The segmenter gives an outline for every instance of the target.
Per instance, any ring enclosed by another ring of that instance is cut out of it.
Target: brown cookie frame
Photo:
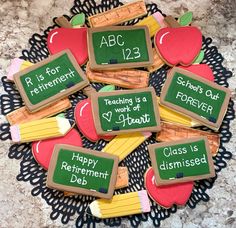
[[[106,135],[104,134],[111,135],[117,135],[125,133],[133,132],[137,132],[139,131],[141,132],[146,131],[157,132],[161,130],[160,116],[159,113],[158,105],[156,101],[156,95],[155,91],[153,87],[150,87],[141,89],[125,90],[117,90],[110,92],[106,92],[92,93],[91,97],[92,105],[92,111],[96,130],[99,136],[100,135]],[[99,111],[98,104],[98,98],[101,97],[105,97],[115,95],[130,94],[135,93],[146,92],[147,92],[150,91],[152,95],[153,107],[153,109],[156,121],[156,126],[152,127],[148,127],[131,129],[120,130],[112,131],[104,131],[101,126]]]
[[[108,199],[112,198],[114,192],[118,168],[118,157],[114,155],[108,154],[104,152],[101,152],[84,148],[63,144],[56,144],[50,161],[46,183],[47,187],[54,189],[60,190],[62,191],[71,192],[84,195],[89,195],[106,199]],[[109,185],[108,192],[106,193],[101,193],[96,191],[92,191],[87,189],[78,187],[68,186],[62,184],[54,183],[53,181],[53,177],[56,166],[56,161],[57,163],[58,156],[60,149],[66,149],[70,150],[74,152],[80,152],[105,158],[113,159],[114,161],[112,172]]]
[[[123,69],[132,68],[147,67],[152,65],[154,61],[154,57],[153,56],[151,40],[149,35],[149,31],[147,26],[110,26],[108,27],[107,27],[88,28],[88,32],[87,36],[88,40],[87,39],[88,47],[88,52],[89,56],[90,68],[93,70],[110,70]],[[144,28],[147,48],[149,59],[149,61],[135,62],[127,63],[107,64],[101,65],[103,64],[97,64],[96,61],[95,57],[93,44],[92,39],[92,34],[95,32],[111,31],[124,30],[136,30],[142,28],[140,29]]]
[[[219,85],[201,77],[189,71],[182,69],[183,68],[174,67],[168,74],[164,85],[163,85],[160,97],[160,102],[161,104],[178,112],[186,115],[196,120],[206,126],[214,130],[218,130],[220,127],[227,110],[227,109],[231,94],[230,90],[227,88]],[[165,97],[168,91],[168,89],[172,81],[173,77],[176,72],[179,73],[183,74],[189,77],[190,78],[197,80],[214,88],[215,89],[224,91],[226,94],[224,101],[221,107],[220,106],[221,111],[220,112],[217,120],[216,123],[214,123],[208,120],[193,112],[167,101],[165,101]]]
[[[42,61],[15,74],[14,75],[14,79],[16,86],[19,91],[22,98],[29,112],[35,112],[47,106],[48,106],[56,101],[68,96],[79,90],[83,88],[89,84],[89,82],[83,71],[78,64],[72,53],[71,53],[69,49],[66,49],[54,55],[52,55],[46,59]],[[63,54],[67,54],[68,57],[74,67],[82,79],[83,80],[79,83],[69,88],[64,91],[50,97],[42,101],[37,104],[33,105],[30,101],[28,97],[20,80],[20,77],[52,61],[63,55]]]
[[[155,176],[156,184],[158,186],[180,183],[198,180],[210,178],[215,176],[215,172],[214,165],[212,157],[209,146],[209,141],[208,143],[207,137],[193,137],[193,138],[168,142],[159,143],[148,145],[148,149],[151,161]],[[204,140],[205,142],[205,146],[207,154],[207,159],[209,166],[209,174],[200,175],[196,176],[189,177],[177,178],[169,180],[162,180],[159,174],[157,165],[156,160],[155,149],[167,146],[171,146],[175,145],[200,141],[200,140]]]

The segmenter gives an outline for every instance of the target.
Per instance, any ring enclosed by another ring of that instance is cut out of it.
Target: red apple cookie
[[[76,123],[77,126],[84,136],[89,139],[89,140],[94,142],[100,139],[110,140],[114,137],[112,136],[99,136],[96,131],[96,130],[92,113],[91,101],[88,97],[88,99],[83,100],[78,103],[75,108],[74,115]]]
[[[202,77],[209,80],[209,81],[213,81],[214,83],[214,76],[211,68],[206,64],[193,64],[193,65],[186,67],[181,66],[179,67],[189,71]]]
[[[161,57],[168,65],[173,66],[180,64],[184,66],[188,66],[192,64],[198,55],[201,50],[202,44],[202,36],[201,32],[198,28],[191,26],[185,26],[187,27],[169,28],[171,27],[161,29],[156,33],[154,41],[155,45],[157,51]]]
[[[71,129],[65,136],[51,139],[39,141],[36,141],[32,143],[32,152],[35,159],[43,168],[47,170],[49,166],[50,161],[54,148],[55,144],[66,144],[76,146],[82,146],[82,141],[80,135],[77,130],[73,129]]]
[[[152,167],[150,167],[146,172],[144,178],[145,183],[145,187],[150,197],[157,203],[161,206],[165,208],[169,208],[173,206],[174,204],[179,205],[185,205],[187,202],[192,192],[193,186],[194,186],[194,182],[189,182],[178,184],[169,185],[163,186],[156,186],[154,172]]]
[[[63,50],[68,49],[70,50],[76,59],[79,65],[81,65],[85,64],[88,58],[87,37],[87,28],[82,27],[84,28],[79,28],[75,29],[71,28],[58,28],[51,31],[48,35],[47,42],[48,48],[51,54],[55,54]]]

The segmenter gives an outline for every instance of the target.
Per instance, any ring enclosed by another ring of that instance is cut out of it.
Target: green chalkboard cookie
[[[91,97],[93,114],[96,129],[98,134],[101,135],[107,134],[112,135],[116,135],[125,133],[129,132],[146,131],[156,132],[160,130],[160,119],[157,105],[156,98],[155,90],[151,87],[143,89],[125,90],[118,90],[111,92],[106,92],[92,93]]]
[[[165,106],[179,112],[189,116],[206,126],[214,130],[218,130],[222,122],[227,109],[230,97],[230,91],[229,89],[203,78],[195,74],[180,68],[174,67],[170,72],[164,85],[161,94],[160,99],[160,103]]]
[[[152,65],[154,60],[153,57],[152,47],[148,29],[147,26],[110,26],[110,27],[88,28],[88,41],[89,55],[90,65],[91,69],[95,70],[118,69],[125,68],[146,67]]]
[[[113,195],[114,190],[116,181],[118,166],[118,157],[113,155],[83,148],[69,145],[57,144],[54,149],[50,162],[47,179],[47,186],[51,188],[69,192],[72,192],[85,195],[89,195],[107,199],[110,199]]]
[[[57,54],[53,55],[46,59],[14,75],[14,80],[19,91],[24,101],[26,106],[30,112],[34,112],[44,107],[49,105],[54,102],[75,92],[83,88],[89,84],[88,80],[72,54],[68,49]]]
[[[193,181],[194,180],[206,179],[215,176],[215,171],[207,137],[195,137],[190,139],[184,140],[180,140],[162,143],[153,144],[148,146],[150,156],[152,165],[154,172],[157,186]]]

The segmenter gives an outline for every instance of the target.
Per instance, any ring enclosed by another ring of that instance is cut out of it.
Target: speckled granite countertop
[[[64,14],[69,14],[69,10],[73,4],[73,0],[0,0],[1,30],[0,35],[0,76],[4,75],[11,59],[21,55],[21,50],[28,47],[28,40],[33,33],[42,33],[44,29],[51,25],[52,18]],[[19,161],[7,157],[9,142],[0,142],[0,197],[0,227],[62,227],[60,220],[52,221],[49,217],[51,210],[44,200],[39,197],[33,197],[30,192],[32,188],[29,183],[21,182],[16,181],[16,177],[19,172]],[[235,209],[236,201],[236,162],[235,158],[236,152],[236,120],[231,125],[232,139],[227,145],[227,149],[233,153],[233,157],[228,163],[228,167],[221,172],[212,189],[207,191],[211,199],[208,203],[200,202],[194,210],[187,207],[183,207],[170,217],[161,223],[161,227],[236,227],[236,213]],[[236,0],[181,0],[177,1],[169,0],[158,0],[154,1],[164,13],[177,16],[188,10],[194,12],[194,24],[201,27],[203,34],[213,38],[213,44],[217,46],[221,54],[225,57],[224,66],[229,69],[235,72],[236,60]],[[236,80],[235,73],[229,82],[234,101],[236,101]],[[74,226],[76,220],[72,220],[66,227]],[[152,223],[145,222],[142,227],[151,227]],[[6,120],[1,114],[0,119],[1,123]],[[1,85],[0,91],[2,94],[3,90]],[[124,228],[127,224],[124,220]]]

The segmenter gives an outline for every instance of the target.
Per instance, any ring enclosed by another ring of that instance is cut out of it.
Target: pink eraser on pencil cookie
[[[144,213],[146,212],[150,212],[151,208],[150,209],[150,204],[147,192],[146,190],[142,190],[138,192],[138,193],[140,200],[142,208],[142,212]]]
[[[18,73],[18,72],[27,68],[33,65],[34,65],[34,64],[28,61],[23,60],[18,58],[13,58],[15,59],[11,60],[11,63],[8,69],[8,72],[7,76],[8,80],[9,80],[13,81],[14,79],[14,74]]]
[[[7,75],[7,79],[13,81],[13,75],[18,72],[20,71],[20,67],[24,60],[17,58],[13,58],[15,59],[11,60],[11,65],[10,63],[9,69]]]
[[[167,27],[166,23],[164,22],[164,18],[162,14],[159,12],[157,12],[152,15],[162,28]]]
[[[10,131],[11,137],[13,142],[20,142],[20,136],[19,127],[16,125],[14,125],[10,127]]]

